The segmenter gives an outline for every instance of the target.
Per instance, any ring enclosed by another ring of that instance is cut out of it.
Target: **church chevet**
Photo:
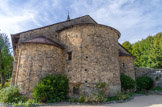
[[[82,95],[89,95],[96,92],[96,84],[100,82],[106,83],[107,85],[105,92],[106,96],[114,96],[116,93],[121,91],[120,73],[124,73],[129,76],[135,79],[134,66],[133,62],[134,58],[118,41],[121,35],[119,31],[112,27],[105,25],[99,24],[93,19],[88,15],[72,19],[68,16],[67,20],[65,21],[42,27],[26,31],[11,35],[12,42],[14,51],[14,65],[12,77],[12,84],[18,86],[20,93],[30,97],[32,96],[32,92],[36,84],[38,84],[41,80],[41,79],[47,75],[53,75],[60,74],[64,75],[68,78],[69,82],[69,91],[68,95],[71,97]]]

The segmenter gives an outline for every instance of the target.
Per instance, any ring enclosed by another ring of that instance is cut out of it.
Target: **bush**
[[[135,87],[136,85],[134,80],[130,77],[122,73],[120,76],[121,84],[122,89],[124,89],[126,91],[130,89],[135,89]]]
[[[49,75],[47,76],[46,77],[42,79],[40,83],[36,85],[33,91],[33,95],[36,100],[42,102],[46,102],[50,103],[53,102],[57,102],[65,100],[67,98],[68,86],[68,79],[64,76],[60,75],[52,76]]]
[[[108,96],[107,101],[115,101],[119,100],[116,96],[114,97],[109,97]]]
[[[143,77],[139,77],[136,79],[137,89],[138,90],[148,90],[152,88],[153,87],[153,83],[154,83],[152,79],[153,78],[151,78],[147,76],[141,76]]]
[[[0,102],[7,103],[12,103],[25,102],[26,100],[26,98],[21,95],[20,94],[17,86],[11,86],[6,88],[5,88],[1,90],[0,91]]]
[[[85,101],[85,97],[84,96],[80,96],[78,100],[79,103],[84,103]]]
[[[152,89],[150,90],[155,91],[162,91],[162,87],[158,86]]]
[[[85,102],[88,103],[86,102],[91,103],[97,103],[104,102],[108,99],[106,98],[101,95],[102,96],[98,95],[90,95],[85,97]]]
[[[124,100],[130,98],[130,95],[123,92],[117,92],[116,96],[118,100]]]
[[[70,102],[79,102],[78,99],[74,98],[71,98],[67,101]]]
[[[9,87],[10,85],[10,79],[9,79],[7,80],[6,81],[4,87],[5,88]],[[0,90],[1,88],[1,83],[0,85]]]
[[[107,99],[104,94],[100,91],[96,94],[93,94],[85,97],[85,102],[94,103],[98,103],[105,102]]]

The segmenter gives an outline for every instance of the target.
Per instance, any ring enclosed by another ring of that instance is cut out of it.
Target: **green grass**
[[[119,99],[116,97],[109,97],[108,96],[107,101],[115,101]]]
[[[150,90],[153,91],[162,91],[162,87],[158,86],[152,89]]]

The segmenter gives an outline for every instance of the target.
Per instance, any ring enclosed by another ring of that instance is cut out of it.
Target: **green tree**
[[[155,37],[152,45],[151,46],[150,55],[148,56],[149,60],[148,60],[150,64],[150,67],[155,68],[162,68],[162,33],[158,33]]]
[[[135,61],[134,62],[135,66],[140,67],[141,65],[140,61],[141,63],[141,58],[142,52],[140,50],[140,43],[138,42],[134,44],[133,43],[132,50],[132,55],[136,57]]]
[[[132,46],[130,42],[128,41],[126,41],[121,45],[131,53],[132,51]]]
[[[162,68],[162,33],[159,33],[154,36],[149,35],[146,39],[142,39],[142,40],[135,43],[131,45],[128,41],[125,42],[121,45],[124,47],[130,52],[132,53],[132,55],[136,57],[135,62],[134,60],[134,65],[138,67],[142,67],[157,68]]]
[[[10,52],[10,45],[9,40],[7,35],[3,33],[0,33],[0,69],[1,83],[1,88],[3,88],[5,84],[5,73],[7,73],[10,68],[11,68],[13,60],[13,58]]]

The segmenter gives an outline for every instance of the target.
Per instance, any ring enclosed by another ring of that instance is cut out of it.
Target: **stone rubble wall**
[[[120,72],[125,74],[129,76],[133,79],[135,80],[135,75],[134,66],[134,62],[133,64],[134,58],[131,56],[119,56]]]
[[[14,63],[17,65],[14,65],[17,72],[16,72],[14,80],[13,80],[16,85],[18,85],[19,89],[20,89],[20,93],[24,94],[28,96],[32,96],[30,95],[34,87],[41,79],[42,78],[48,74],[54,74],[63,73],[64,69],[63,64],[63,53],[61,48],[58,48],[52,45],[37,44],[31,43],[26,43],[28,44],[23,44],[19,45],[18,49],[19,51],[18,55],[18,59],[17,63]]]
[[[95,93],[95,87],[98,82],[106,82],[108,86],[106,91],[106,95],[112,96],[116,94],[117,91],[120,91],[121,87],[120,82],[120,76],[118,56],[119,56],[118,49],[118,37],[117,33],[116,33],[110,29],[104,26],[96,25],[83,25],[79,26],[76,26],[63,31],[60,34],[62,44],[65,44],[67,51],[71,51],[73,56],[72,60],[65,63],[65,74],[68,76],[70,84],[70,96],[73,96],[73,87],[77,84],[80,88],[80,94],[87,95],[92,94],[90,93]]]
[[[159,69],[149,68],[144,68],[138,67],[134,67],[135,71],[135,74],[136,78],[141,76],[146,75],[149,73],[156,72],[154,71],[159,71]]]
[[[162,88],[162,69],[147,68],[143,68],[135,67],[135,76],[136,78],[142,76],[147,76],[151,77],[154,81],[154,85],[157,86],[161,86]]]

